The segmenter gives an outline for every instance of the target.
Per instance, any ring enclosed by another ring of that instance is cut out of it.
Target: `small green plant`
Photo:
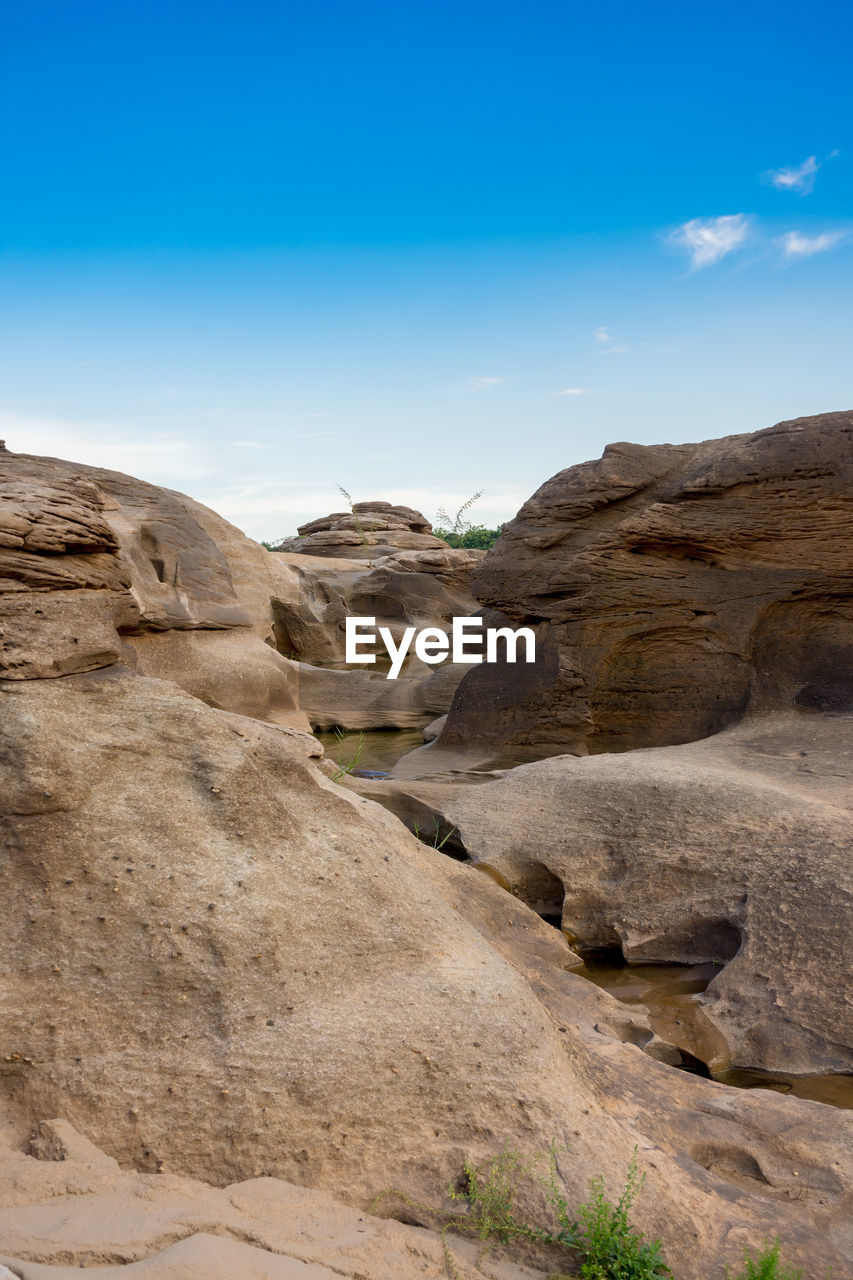
[[[480,524],[473,524],[466,518],[466,514],[474,504],[482,496],[483,490],[474,494],[459,508],[454,517],[450,516],[444,506],[438,509],[433,535],[440,538],[453,548],[476,549],[488,550],[496,543],[503,529],[503,523],[494,529],[489,529]]]
[[[346,500],[353,518],[356,530],[363,546],[368,549],[368,563],[372,567],[373,562],[372,545],[367,535],[368,531],[373,533],[375,526],[366,529],[356,508],[351,494],[340,484],[335,484],[338,490]]]
[[[577,1242],[573,1245],[582,1255],[580,1274],[583,1280],[655,1280],[672,1274],[664,1262],[659,1240],[648,1241],[630,1222],[630,1213],[633,1203],[645,1180],[645,1174],[638,1173],[636,1147],[628,1169],[626,1185],[618,1201],[614,1204],[607,1200],[603,1178],[595,1177],[589,1183],[591,1199],[579,1207],[579,1223],[566,1224]]]
[[[456,829],[452,828],[439,840],[441,834],[439,821],[436,817],[434,820],[434,829],[431,839],[424,833],[423,835],[419,824],[416,820],[413,823],[413,832],[417,839],[435,849],[441,850],[446,842],[455,834]]]
[[[452,519],[444,506],[438,508],[437,517],[437,526],[444,532],[438,532],[437,537],[446,534],[457,537],[461,537],[465,531],[472,527],[469,521],[465,518],[467,513],[471,508],[483,495],[483,491],[477,491],[460,506]]]
[[[348,760],[344,759],[345,746],[350,736],[341,727],[335,727],[334,734],[337,741],[337,762],[338,767],[332,778],[333,781],[337,781],[342,777],[353,772],[358,766],[365,745],[363,731],[358,733],[354,752]]]
[[[728,1267],[726,1269],[726,1280],[802,1280],[803,1270],[790,1267],[779,1260],[780,1247],[778,1236],[771,1245],[765,1244],[764,1248],[754,1253],[747,1249],[744,1256],[744,1268],[736,1275],[732,1275]]]
[[[447,1232],[475,1234],[487,1247],[494,1242],[508,1243],[520,1239],[570,1250],[582,1280],[662,1280],[673,1275],[662,1258],[660,1241],[648,1241],[630,1221],[630,1211],[646,1177],[638,1173],[636,1147],[629,1166],[625,1188],[615,1206],[607,1199],[602,1177],[590,1179],[590,1199],[580,1206],[574,1218],[560,1187],[556,1144],[552,1144],[549,1156],[525,1156],[507,1147],[497,1156],[478,1165],[466,1161],[460,1182],[447,1190],[451,1199],[466,1206],[464,1212],[449,1213],[412,1201],[402,1193],[391,1190],[381,1192],[371,1206],[371,1213],[385,1196],[397,1195],[408,1205],[445,1219],[441,1232],[448,1274],[456,1280],[461,1278],[448,1245]],[[521,1181],[529,1177],[541,1184],[557,1222],[551,1227],[534,1226],[521,1219],[515,1206]],[[757,1273],[732,1280],[798,1280],[794,1276]],[[537,1172],[546,1158],[549,1166],[547,1175]],[[555,1273],[551,1280],[564,1280]]]
[[[504,1243],[516,1237],[554,1243],[555,1238],[551,1233],[522,1222],[517,1218],[514,1203],[519,1184],[541,1163],[541,1156],[526,1157],[510,1149],[506,1149],[496,1157],[478,1166],[465,1162],[461,1188],[452,1186],[447,1190],[451,1199],[465,1204],[467,1209],[462,1221],[468,1231],[474,1231],[481,1240],[494,1239]]]

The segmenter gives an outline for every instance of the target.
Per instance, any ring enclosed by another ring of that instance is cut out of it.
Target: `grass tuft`
[[[802,1280],[803,1272],[779,1261],[780,1246],[778,1236],[771,1245],[766,1244],[762,1249],[753,1253],[747,1248],[744,1257],[744,1268],[734,1277],[726,1267],[726,1280]]]

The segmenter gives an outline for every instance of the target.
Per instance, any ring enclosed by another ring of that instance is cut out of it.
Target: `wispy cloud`
[[[245,440],[236,440],[230,442],[230,447],[234,448],[257,449],[267,449],[271,447],[270,445],[260,442]]]
[[[296,438],[301,439],[335,438],[338,433],[331,431],[317,431],[313,432],[296,432]]]
[[[477,376],[470,377],[464,385],[463,389],[470,392],[489,390],[507,381],[504,377],[488,376]]]
[[[603,355],[608,354],[616,354],[625,352],[631,349],[627,345],[621,344],[615,344],[610,330],[604,326],[599,326],[593,330],[594,339],[600,345],[599,354]],[[559,394],[586,394],[582,391],[574,391],[570,390]]]
[[[794,191],[803,196],[809,194],[814,188],[817,174],[822,165],[814,154],[804,160],[800,165],[765,171],[760,175],[760,180],[766,185],[772,186],[779,190],[787,190]]]
[[[697,270],[714,264],[742,246],[749,236],[751,223],[748,215],[740,214],[706,218],[695,218],[681,225],[669,234],[666,241],[673,249],[689,254],[692,269]]]
[[[787,259],[794,260],[808,257],[831,250],[840,244],[848,234],[844,231],[833,231],[810,236],[794,230],[778,238],[776,242]]]
[[[591,394],[587,389],[572,387],[554,393],[555,397],[574,396],[581,396]]]
[[[23,414],[0,410],[0,437],[5,438],[8,448],[13,452],[40,454],[116,469],[133,471],[133,467],[164,462],[176,454],[185,454],[192,448],[190,440],[165,433],[145,432],[119,424],[73,420]]]

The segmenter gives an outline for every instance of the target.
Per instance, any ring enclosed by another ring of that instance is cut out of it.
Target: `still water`
[[[648,1013],[650,1025],[664,1039],[680,1047],[689,1044],[697,1052],[702,1039],[701,1023],[695,1016],[701,1007],[702,993],[721,967],[715,964],[683,965],[614,963],[612,958],[601,958],[588,954],[583,964],[571,968],[627,1005],[639,1005]],[[731,1069],[712,1074],[718,1082],[741,1088],[760,1088],[853,1110],[853,1075],[788,1076],[784,1074]],[[685,1068],[710,1075],[701,1060],[686,1052]]]
[[[422,729],[402,729],[347,731],[341,740],[333,731],[316,732],[314,735],[323,745],[327,758],[343,767],[355,760],[354,772],[364,771],[386,773],[408,752],[425,745]]]

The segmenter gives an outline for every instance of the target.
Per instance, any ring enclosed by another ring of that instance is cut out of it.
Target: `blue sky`
[[[841,3],[680,5],[501,3],[149,3],[131,6],[84,1],[8,6],[0,56],[0,432],[13,450],[51,453],[114,467],[192,493],[257,537],[274,537],[340,504],[336,481],[359,497],[405,499],[432,515],[484,488],[480,518],[505,519],[555,470],[598,455],[609,440],[690,440],[764,427],[781,418],[851,406],[853,233],[849,60],[852,10]]]

